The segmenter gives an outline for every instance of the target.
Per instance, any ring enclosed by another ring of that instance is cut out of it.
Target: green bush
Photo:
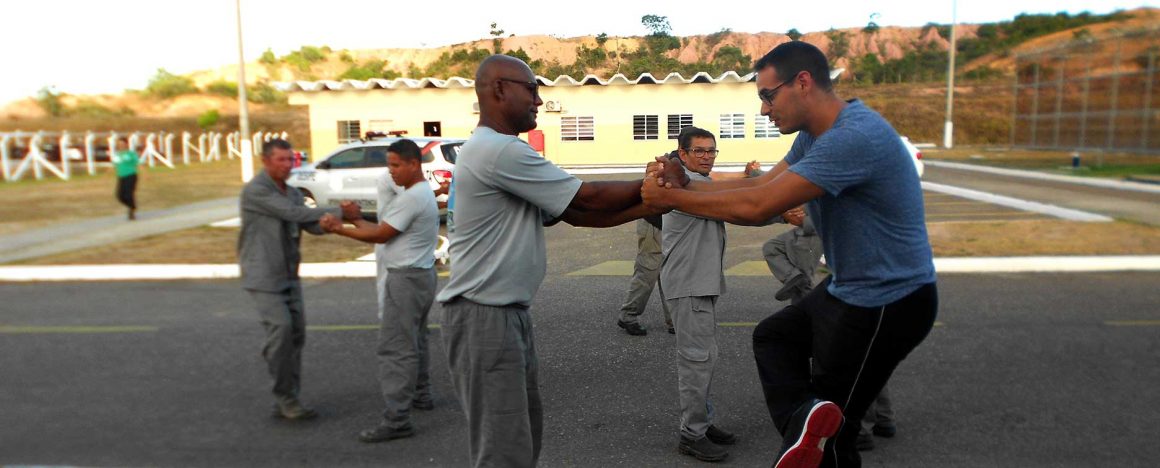
[[[272,65],[277,63],[277,59],[275,55],[271,49],[267,48],[261,55],[259,58],[259,62],[266,65]]]
[[[287,104],[287,98],[285,94],[279,91],[264,80],[255,84],[249,85],[247,89],[247,100],[251,102],[266,104]]]
[[[786,34],[792,41],[796,41],[800,39],[803,35],[803,34],[799,32],[796,28],[793,28],[786,32]]]
[[[204,130],[206,130],[217,124],[220,119],[220,113],[215,109],[211,109],[200,115],[197,119],[197,125]]]
[[[42,108],[46,114],[52,117],[61,117],[65,115],[67,110],[60,97],[60,93],[51,87],[45,86],[40,89],[37,94],[36,99],[38,106]]]
[[[223,80],[219,80],[211,83],[206,86],[206,92],[217,95],[229,97],[238,96],[238,85],[234,82],[228,82]]]
[[[173,74],[160,67],[155,76],[150,79],[145,91],[147,95],[154,97],[166,99],[185,94],[190,94],[199,91],[191,79],[187,77]]]

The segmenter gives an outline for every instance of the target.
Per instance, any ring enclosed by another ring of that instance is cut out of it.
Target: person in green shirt
[[[116,199],[128,208],[128,220],[134,220],[136,211],[135,194],[137,182],[137,170],[139,163],[139,156],[135,149],[129,145],[129,138],[122,138],[118,141],[124,145],[125,150],[115,151],[111,158],[117,177]]]

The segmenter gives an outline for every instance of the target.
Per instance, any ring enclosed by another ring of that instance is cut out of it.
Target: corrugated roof
[[[280,82],[275,84],[276,88],[284,92],[309,92],[384,89],[411,89],[432,88],[449,89],[472,88],[475,80],[458,77],[452,77],[446,80],[434,78],[413,79],[409,78],[358,80],[349,80],[335,81],[331,80]],[[741,76],[736,71],[728,71],[715,78],[705,72],[699,72],[688,78],[683,77],[680,73],[674,72],[667,75],[661,80],[648,73],[642,74],[635,79],[630,79],[624,75],[618,73],[607,79],[590,74],[578,81],[569,76],[562,75],[553,80],[537,75],[536,79],[542,86],[553,87],[560,87],[594,85],[607,86],[646,84],[741,83],[754,81],[756,73],[751,72]]]

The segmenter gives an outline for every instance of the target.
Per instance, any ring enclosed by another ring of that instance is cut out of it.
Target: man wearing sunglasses
[[[855,446],[861,417],[896,367],[928,335],[937,314],[936,278],[925,225],[921,186],[909,154],[891,125],[859,101],[843,101],[834,94],[826,58],[818,48],[798,40],[779,45],[754,64],[762,113],[775,123],[783,134],[799,133],[787,156],[770,171],[759,177],[716,182],[696,181],[662,161],[651,169],[642,191],[645,204],[739,224],[755,224],[807,202],[807,210],[820,234],[831,275],[798,302],[770,315],[754,329],[754,355],[770,415],[784,438],[774,466],[860,466],[861,460]]]
[[[543,104],[534,74],[524,61],[505,55],[493,55],[483,61],[475,75],[475,89],[480,108],[480,121],[469,140],[462,146],[455,172],[455,231],[450,233],[452,262],[449,282],[437,296],[444,314],[441,332],[454,387],[468,421],[470,464],[477,467],[530,467],[536,465],[541,447],[543,420],[538,381],[538,365],[529,307],[547,269],[543,227],[562,220],[576,226],[611,227],[654,213],[641,204],[641,181],[583,182],[552,164],[517,136],[535,128],[538,107]]]

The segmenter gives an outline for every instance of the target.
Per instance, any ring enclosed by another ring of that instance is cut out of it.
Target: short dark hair
[[[261,155],[263,158],[268,157],[271,155],[274,149],[292,150],[292,146],[289,142],[283,139],[279,139],[272,139],[263,143],[261,150]]]
[[[715,140],[715,136],[710,132],[701,128],[693,126],[688,126],[681,130],[678,136],[678,146],[682,149],[687,149],[691,143],[691,140],[698,137],[703,138],[709,138]]]
[[[806,42],[800,41],[791,41],[779,45],[759,59],[754,66],[754,71],[759,72],[768,67],[773,67],[781,80],[788,80],[793,78],[802,71],[808,71],[820,88],[826,91],[832,90],[829,65],[825,55],[816,47]]]
[[[396,154],[401,158],[405,160],[417,160],[421,161],[421,149],[415,142],[409,139],[401,139],[387,146],[387,151]]]

